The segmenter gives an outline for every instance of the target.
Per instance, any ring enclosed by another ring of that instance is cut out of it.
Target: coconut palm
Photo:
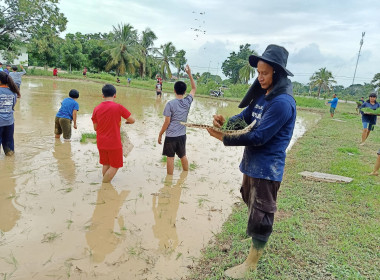
[[[139,67],[139,59],[141,56],[140,47],[138,43],[138,39],[137,32],[130,24],[119,24],[117,27],[113,26],[113,40],[111,43],[111,48],[103,52],[109,56],[108,61],[106,68],[107,71],[115,67],[117,74],[123,75],[125,72],[134,73],[136,68]]]
[[[329,71],[324,68],[320,68],[319,70],[314,73],[310,79],[310,86],[313,87],[317,86],[318,88],[318,98],[320,97],[320,93],[321,89],[330,92],[332,85],[337,82],[333,78],[332,72]]]
[[[244,66],[239,69],[239,79],[242,83],[247,84],[250,79],[254,77],[255,73],[255,68],[252,67],[247,59],[246,60],[240,59],[242,64],[243,62],[244,64]]]
[[[184,71],[184,66],[186,65],[187,61],[187,59],[185,57],[186,51],[182,50],[181,50],[177,52],[174,59],[174,64],[177,69],[177,76],[179,79],[179,74],[181,70]]]
[[[139,71],[140,77],[144,77],[147,73],[147,69],[146,69],[148,57],[150,56],[149,54],[153,49],[154,51],[153,44],[155,39],[156,41],[157,37],[155,34],[150,28],[146,28],[142,33],[141,40],[140,39],[141,54],[141,58],[139,64]]]
[[[168,42],[167,44],[161,45],[160,50],[156,50],[156,52],[159,56],[157,58],[159,62],[161,72],[163,76],[163,79],[166,79],[166,74],[167,72],[169,78],[173,77],[172,76],[171,70],[170,68],[170,64],[174,64],[174,62],[176,51],[175,47],[172,42]]]

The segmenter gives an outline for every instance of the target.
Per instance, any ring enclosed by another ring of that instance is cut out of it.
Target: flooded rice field
[[[128,152],[124,158],[124,167],[118,171],[111,184],[102,184],[101,166],[98,162],[98,152],[95,143],[90,141],[80,142],[82,133],[94,133],[91,118],[93,108],[102,101],[101,92],[102,84],[79,81],[25,78],[21,90],[22,96],[15,109],[15,155],[9,158],[0,153],[0,277],[4,279],[179,279],[187,273],[187,266],[192,265],[200,255],[200,251],[220,228],[230,213],[232,204],[239,200],[239,187],[242,176],[238,168],[243,151],[243,147],[227,147],[203,130],[187,128],[187,154],[191,170],[187,172],[181,172],[178,158],[173,176],[166,176],[166,164],[162,157],[162,146],[157,144],[157,137],[163,122],[162,113],[166,102],[175,96],[171,93],[164,93],[162,100],[156,100],[154,84],[151,91],[119,87],[116,100],[130,110],[137,121],[132,125],[123,125],[124,138],[130,139],[125,144]],[[71,142],[54,139],[54,119],[61,102],[72,88],[80,90],[77,130],[73,130]],[[188,122],[210,124],[215,113],[230,116],[239,112],[238,103],[196,97],[189,114]],[[311,113],[298,112],[295,138],[300,136],[319,117]]]

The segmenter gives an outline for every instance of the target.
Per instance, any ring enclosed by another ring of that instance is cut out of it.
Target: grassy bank
[[[367,175],[372,169],[377,157],[376,153],[380,146],[380,126],[376,127],[364,146],[359,145],[362,130],[360,116],[354,114],[355,104],[340,103],[333,121],[329,115],[327,106],[321,108],[320,100],[297,99],[297,104],[309,107],[315,102],[314,106],[322,113],[322,119],[301,138],[288,153],[285,170],[285,175],[278,197],[278,211],[275,217],[274,230],[256,271],[247,276],[247,279],[380,279],[379,267],[380,259],[380,231],[379,210],[380,178]],[[185,279],[224,279],[223,270],[245,261],[251,241],[246,239],[247,210],[245,205],[239,203],[214,239],[203,251],[200,259],[190,269],[191,276]],[[316,182],[303,179],[298,173],[306,170],[324,172],[354,178],[353,182],[346,184]]]

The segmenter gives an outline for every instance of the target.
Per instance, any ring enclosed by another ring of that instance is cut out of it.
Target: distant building
[[[25,47],[20,47],[20,49],[21,55],[11,63],[9,64],[15,65],[19,65],[22,61],[24,66],[28,66],[28,57],[27,48]],[[7,62],[3,57],[3,50],[0,50],[0,63],[1,61],[4,65],[8,63]]]

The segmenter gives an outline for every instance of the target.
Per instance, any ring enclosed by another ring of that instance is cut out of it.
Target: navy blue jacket
[[[286,93],[289,89],[282,94],[277,94],[271,98],[267,98],[262,93],[258,96],[239,114],[229,120],[233,121],[237,118],[244,119],[247,124],[251,124],[256,119],[256,123],[251,132],[238,136],[226,135],[222,138],[225,146],[245,146],[244,154],[240,166],[241,172],[251,177],[265,179],[275,181],[282,181],[285,163],[286,154],[286,150],[292,137],[296,118],[296,104],[294,99],[291,95]]]

